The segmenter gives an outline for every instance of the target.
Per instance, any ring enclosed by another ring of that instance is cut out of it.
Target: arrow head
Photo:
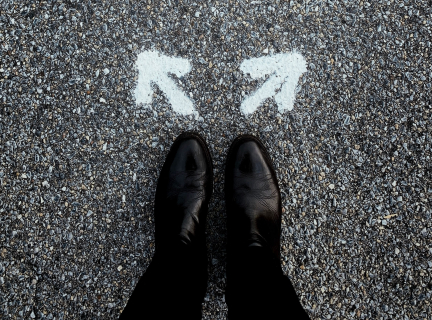
[[[240,66],[240,70],[245,73],[248,74],[253,78],[261,78],[268,74],[272,74],[279,69],[279,62],[280,58],[278,54],[274,56],[266,56],[255,58],[253,58],[243,61]]]
[[[146,51],[139,54],[136,65],[139,73],[138,82],[135,91],[136,103],[151,104],[153,93],[152,83],[156,83],[163,92],[164,92],[174,111],[184,115],[196,113],[193,103],[168,75],[173,74],[179,77],[183,76],[191,71],[191,63],[186,59],[166,56],[154,51]]]

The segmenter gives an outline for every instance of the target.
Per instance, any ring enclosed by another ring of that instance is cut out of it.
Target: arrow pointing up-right
[[[252,113],[268,98],[274,97],[279,111],[292,110],[294,103],[296,86],[301,75],[307,71],[307,64],[305,59],[299,53],[284,53],[276,55],[254,58],[244,61],[239,68],[245,73],[249,73],[252,78],[261,78],[267,75],[271,75],[268,79],[257,91],[245,98],[241,105],[241,110],[244,114],[248,114]]]

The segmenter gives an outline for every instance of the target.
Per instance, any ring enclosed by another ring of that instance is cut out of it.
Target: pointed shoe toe
[[[226,165],[225,196],[228,221],[228,256],[234,256],[250,247],[263,247],[270,251],[276,259],[280,258],[280,243],[281,217],[282,211],[280,194],[277,179],[270,157],[261,141],[256,137],[249,135],[243,135],[234,140],[229,151]]]
[[[155,224],[156,252],[180,243],[192,247],[202,246],[205,242],[204,235],[209,202],[213,188],[212,179],[213,181],[212,162],[208,148],[203,138],[199,134],[187,132],[180,135],[173,144],[169,152],[160,174],[156,191],[155,204]]]

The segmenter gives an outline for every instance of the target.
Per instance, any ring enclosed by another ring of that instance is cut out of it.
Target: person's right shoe
[[[225,175],[225,196],[227,215],[228,243],[228,262],[253,247],[261,247],[270,253],[279,264],[280,256],[280,241],[282,208],[279,188],[276,175],[269,155],[261,141],[252,135],[242,135],[235,139],[230,148],[227,159]]]

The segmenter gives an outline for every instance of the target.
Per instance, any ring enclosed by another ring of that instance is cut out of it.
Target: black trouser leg
[[[226,299],[228,306],[228,316],[229,320],[245,319],[264,319],[268,320],[279,319],[293,319],[297,320],[310,319],[301,305],[293,287],[290,281],[283,273],[280,264],[271,254],[261,247],[250,247],[242,254],[229,258],[227,268],[227,280]]]
[[[168,252],[160,253],[156,252],[154,257],[146,272],[141,278],[120,317],[121,320],[132,319],[189,319],[193,320],[202,318],[202,303],[205,295],[207,284],[207,259],[202,250],[198,251],[181,244],[173,248]]]

